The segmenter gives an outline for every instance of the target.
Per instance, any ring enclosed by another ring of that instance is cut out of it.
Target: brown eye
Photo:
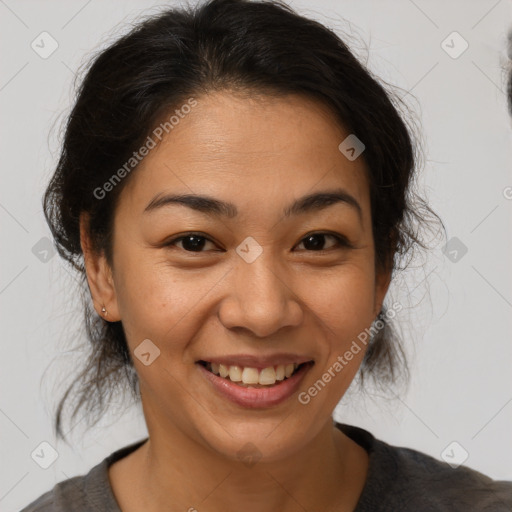
[[[178,247],[188,252],[206,252],[202,250],[208,242],[214,243],[206,237],[202,235],[194,233],[190,233],[183,236],[178,237],[165,244],[167,246],[175,246],[180,242],[182,245],[182,247]]]
[[[350,245],[345,238],[341,236],[328,233],[314,233],[308,235],[302,239],[301,245],[303,244],[307,251],[319,251],[326,250],[339,247],[349,247]],[[326,247],[326,243],[324,239],[329,238],[334,241],[334,245],[331,244]]]

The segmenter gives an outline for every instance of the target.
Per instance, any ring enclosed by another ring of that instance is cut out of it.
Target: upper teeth
[[[291,376],[294,371],[299,365],[296,363],[292,363],[284,365],[278,365],[265,368],[260,371],[256,368],[236,366],[237,365],[228,366],[223,364],[211,363],[210,366],[212,372],[225,378],[229,377],[232,382],[241,382],[245,384],[273,385],[277,381],[281,381]]]

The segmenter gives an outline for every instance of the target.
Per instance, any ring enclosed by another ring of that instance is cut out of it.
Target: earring
[[[105,307],[103,306],[101,311],[103,315],[104,314],[106,317],[108,314],[108,312],[107,312]]]

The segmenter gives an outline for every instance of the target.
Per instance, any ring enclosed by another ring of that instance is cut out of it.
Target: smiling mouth
[[[285,381],[296,373],[303,367],[307,365],[314,365],[313,361],[306,362],[301,364],[293,363],[276,365],[267,367],[260,370],[256,368],[233,365],[225,365],[201,360],[197,362],[212,373],[229,381],[233,382],[242,387],[261,388],[268,388]]]

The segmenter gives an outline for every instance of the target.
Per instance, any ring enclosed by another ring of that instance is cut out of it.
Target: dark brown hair
[[[403,102],[386,89],[351,52],[346,44],[330,28],[296,13],[283,3],[274,1],[212,0],[193,8],[168,9],[142,21],[93,59],[79,87],[75,103],[67,121],[60,159],[44,196],[44,211],[59,252],[79,274],[83,292],[86,330],[90,352],[83,369],[60,400],[55,417],[55,431],[63,440],[62,418],[65,403],[73,397],[72,420],[83,407],[90,426],[100,418],[116,390],[130,389],[135,399],[139,398],[138,382],[121,322],[106,322],[91,308],[80,242],[79,217],[85,211],[90,217],[89,234],[95,250],[103,252],[112,265],[112,245],[113,213],[128,176],[101,200],[92,192],[108,180],[146,139],[164,113],[171,111],[192,96],[198,97],[210,91],[230,90],[279,95],[302,94],[321,102],[333,112],[341,125],[365,144],[364,158],[368,174],[377,267],[399,270],[415,247],[427,247],[420,237],[420,227],[429,220],[439,219],[425,202],[413,192],[412,187],[420,153],[412,132],[400,113]],[[387,385],[407,373],[407,365],[398,335],[386,316],[385,306],[379,316],[384,325],[371,340],[359,373],[362,383],[368,375],[376,382]]]

